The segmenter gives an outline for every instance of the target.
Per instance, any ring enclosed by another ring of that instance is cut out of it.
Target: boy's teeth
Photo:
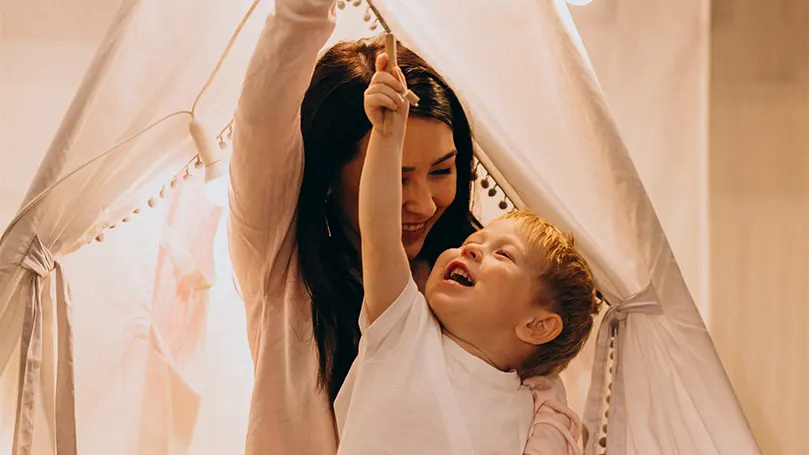
[[[467,271],[460,267],[456,267],[451,271],[449,275],[449,279],[460,283],[467,286],[471,286],[473,283]]]
[[[456,272],[453,272],[450,277],[450,280],[457,282],[465,286],[472,286],[473,282],[468,277]]]

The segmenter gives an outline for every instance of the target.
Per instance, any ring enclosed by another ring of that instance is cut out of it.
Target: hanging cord
[[[260,2],[260,0],[254,0],[250,7],[237,27],[209,77],[194,101],[191,110],[177,111],[167,115],[120,142],[108,150],[84,163],[42,191],[23,207],[5,229],[0,239],[0,246],[16,224],[46,196],[55,188],[72,176],[85,168],[123,148],[127,144],[172,118],[181,115],[188,115],[190,120],[193,120],[197,104],[215,79],[242,30]],[[195,155],[185,166],[189,165],[198,159],[199,155]]]
[[[389,34],[392,33],[390,28],[376,7],[373,5],[372,0],[366,0],[366,2],[376,17],[378,22],[382,27],[385,32]]]
[[[218,74],[224,62],[231,51],[242,30],[260,2],[260,0],[255,0],[253,2],[232,35],[223,53],[212,72],[193,103],[191,109],[191,114],[193,119],[198,104],[204,94],[213,82]]]
[[[191,111],[178,111],[168,115],[149,125],[145,128],[120,142],[112,148],[93,158],[75,169],[41,192],[22,208],[17,215],[8,226],[0,239],[0,245],[4,241],[8,234],[16,224],[29,211],[55,188],[66,180],[90,165],[110,155],[120,149],[125,145],[171,118],[181,115],[191,115]],[[196,160],[195,156],[188,164]]]

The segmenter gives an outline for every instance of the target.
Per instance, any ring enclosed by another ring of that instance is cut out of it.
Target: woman
[[[246,305],[248,339],[256,371],[245,452],[260,455],[333,455],[337,444],[331,405],[356,355],[359,334],[358,319],[363,295],[359,257],[358,202],[359,179],[371,125],[363,109],[363,94],[373,75],[376,55],[384,49],[382,39],[337,44],[318,60],[317,54],[334,30],[334,0],[276,0],[275,13],[269,16],[247,72],[236,120],[237,127],[231,164],[231,256]],[[479,225],[469,213],[471,185],[472,143],[468,121],[455,94],[432,68],[411,52],[400,47],[398,59],[410,89],[420,98],[419,107],[411,107],[403,153],[402,193],[403,242],[417,283],[427,278],[432,263],[445,248],[456,247]],[[577,453],[578,419],[565,405],[564,388],[557,378],[533,378],[535,416],[533,433],[526,446],[526,454]]]
[[[332,48],[318,61],[316,56],[334,29],[334,0],[276,0],[275,13],[268,18],[247,73],[236,119],[236,134],[231,162],[231,255],[247,309],[248,337],[256,371],[247,442],[247,454],[315,455],[336,453],[336,440],[331,405],[357,352],[358,320],[362,297],[357,210],[359,178],[371,126],[363,110],[363,94],[373,76],[376,54],[384,48],[382,40],[342,43]],[[411,52],[401,48],[398,58],[410,88],[420,97],[419,107],[412,108],[403,154],[403,242],[416,277],[426,277],[431,263],[443,249],[459,245],[477,226],[469,213],[472,142],[468,123],[458,99],[436,72]]]

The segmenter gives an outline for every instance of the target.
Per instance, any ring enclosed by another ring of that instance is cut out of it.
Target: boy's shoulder
[[[525,379],[524,383],[530,388],[534,401],[533,433],[527,444],[525,452],[526,455],[542,454],[552,452],[577,455],[581,453],[578,444],[582,431],[582,422],[576,413],[568,406],[565,387],[561,379],[557,374],[548,376],[538,376]]]

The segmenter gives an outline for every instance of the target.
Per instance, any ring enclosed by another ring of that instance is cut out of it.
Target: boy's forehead
[[[484,230],[488,231],[494,234],[505,235],[510,235],[522,237],[522,231],[517,221],[512,219],[504,219],[496,219],[485,226]]]
[[[504,239],[508,239],[524,243],[526,239],[519,225],[515,220],[509,219],[497,219],[487,224],[483,229],[482,229],[474,233],[469,236],[470,239],[485,239],[494,237]]]
[[[469,238],[481,241],[491,238],[494,238],[512,243],[517,244],[525,255],[531,260],[532,264],[538,267],[544,267],[545,259],[545,250],[536,240],[532,241],[529,234],[520,222],[513,219],[501,218],[493,221],[488,224],[481,230],[472,234]]]

